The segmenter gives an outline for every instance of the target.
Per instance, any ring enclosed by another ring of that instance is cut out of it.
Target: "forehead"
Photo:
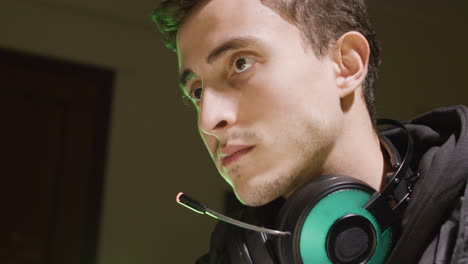
[[[266,43],[286,38],[297,37],[292,35],[300,35],[297,28],[285,20],[270,8],[264,5],[258,0],[205,0],[196,7],[185,20],[178,32],[177,39],[179,66],[181,70],[187,65],[190,67],[196,63],[202,61],[212,49],[229,39],[241,37],[254,37]],[[291,42],[295,39],[289,39]]]

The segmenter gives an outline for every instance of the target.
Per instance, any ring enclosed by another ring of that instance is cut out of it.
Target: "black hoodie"
[[[467,255],[468,251],[467,239],[468,229],[468,206],[462,202],[468,175],[468,139],[467,134],[468,108],[460,106],[445,108],[441,108],[422,115],[410,121],[405,125],[412,135],[415,147],[415,153],[412,164],[412,168],[420,173],[421,178],[416,184],[410,201],[401,219],[402,233],[386,263],[468,263]],[[397,148],[404,147],[403,136],[400,130],[395,129],[382,133],[388,137]],[[458,229],[459,218],[460,224]]]
[[[401,231],[398,239],[386,262],[388,264],[425,263],[468,263],[468,203],[463,203],[463,198],[466,188],[466,180],[468,176],[468,139],[467,135],[468,109],[465,105],[434,110],[405,123],[414,140],[414,153],[411,165],[412,170],[420,173],[420,177],[414,186],[414,190],[408,205],[397,224]],[[231,264],[253,263],[245,259],[247,252],[256,251],[253,264],[272,263],[272,260],[264,260],[257,257],[268,253],[262,245],[257,245],[250,239],[249,232],[223,223],[219,223],[212,234],[210,252],[198,260],[197,264]],[[281,205],[281,202],[276,201],[271,204],[258,208],[245,208],[231,216],[241,218],[254,224],[260,224],[267,227],[271,225],[271,220]],[[405,151],[406,143],[406,136],[402,129],[393,129],[382,132],[401,153]],[[238,242],[245,239],[245,243]]]

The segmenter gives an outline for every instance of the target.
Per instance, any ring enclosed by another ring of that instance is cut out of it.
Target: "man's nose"
[[[232,126],[236,123],[237,119],[237,112],[235,99],[234,95],[226,91],[220,91],[213,89],[205,89],[203,92],[202,102],[199,114],[199,128],[206,133],[212,134],[216,134]]]

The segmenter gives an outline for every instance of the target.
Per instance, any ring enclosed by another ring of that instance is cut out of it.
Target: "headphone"
[[[380,136],[381,143],[389,155],[393,170],[386,178],[387,182],[382,192],[378,192],[365,183],[349,176],[339,175],[322,175],[315,178],[295,191],[283,204],[276,219],[276,230],[255,226],[221,215],[181,193],[177,197],[178,202],[198,212],[208,214],[218,219],[245,228],[229,233],[233,235],[226,238],[227,253],[231,263],[260,264],[323,264],[327,263],[348,264],[370,263],[375,264],[384,263],[397,237],[393,223],[398,219],[409,200],[417,174],[412,172],[409,166],[413,151],[413,140],[408,130],[399,122],[388,119],[379,119],[377,124],[395,126],[404,130],[407,140],[405,154],[402,160],[396,149],[386,137]]]

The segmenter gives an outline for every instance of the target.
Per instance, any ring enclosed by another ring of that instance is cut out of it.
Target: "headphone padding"
[[[311,209],[323,198],[330,194],[340,190],[353,189],[358,189],[372,194],[376,191],[371,187],[363,182],[351,177],[340,175],[321,175],[300,188],[289,197],[281,209],[277,219],[277,230],[289,231],[293,234],[289,236],[278,237],[275,242],[275,248],[277,253],[277,257],[280,263],[296,264],[302,264],[299,248],[299,232],[304,221]]]

